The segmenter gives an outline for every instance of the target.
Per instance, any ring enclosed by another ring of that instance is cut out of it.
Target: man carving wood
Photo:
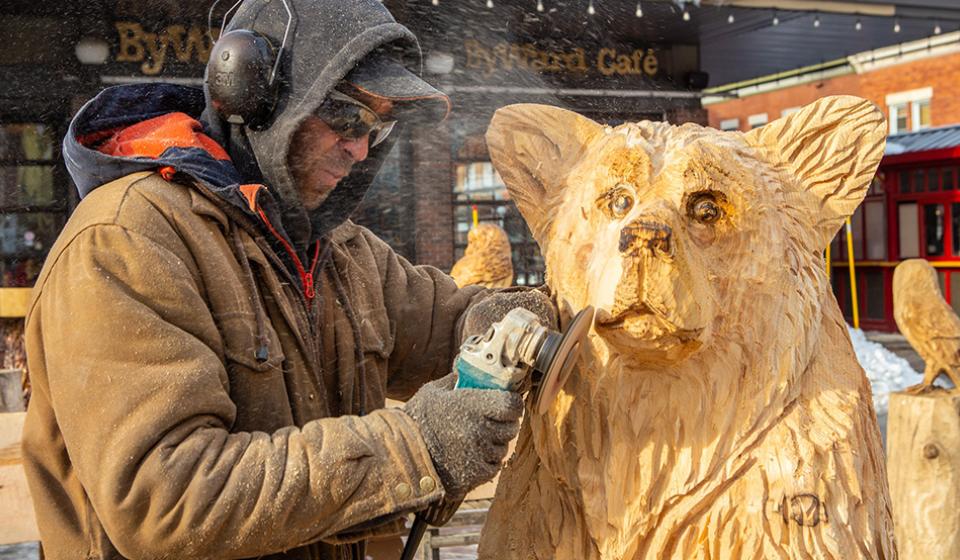
[[[578,368],[545,416],[527,413],[514,456],[505,468],[480,546],[480,558],[630,559],[801,558],[896,558],[883,457],[869,385],[857,361],[822,265],[822,249],[862,199],[884,150],[884,117],[870,102],[852,97],[830,97],[751,133],[726,133],[698,126],[642,121],[609,128],[561,108],[520,104],[499,109],[486,136],[492,158],[544,253],[548,280],[564,318],[588,304],[597,307],[597,320]]]

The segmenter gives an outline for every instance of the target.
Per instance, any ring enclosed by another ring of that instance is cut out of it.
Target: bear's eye
[[[632,208],[634,204],[634,199],[630,192],[623,188],[618,188],[604,194],[598,202],[602,209],[610,216],[616,218],[621,218],[627,214]]]
[[[687,211],[689,216],[696,221],[705,224],[711,224],[716,222],[723,216],[723,210],[713,193],[702,193],[696,195],[689,200]]]

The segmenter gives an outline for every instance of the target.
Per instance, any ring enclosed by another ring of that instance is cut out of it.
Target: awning
[[[691,31],[699,38],[702,69],[710,74],[710,86],[716,86],[826,63],[857,53],[916,40],[960,29],[960,0],[903,0],[892,2],[877,0],[848,1],[752,0],[704,1],[697,7],[693,2],[683,3],[690,16]],[[682,20],[682,9],[677,2],[642,2],[665,15],[674,15],[678,26]]]

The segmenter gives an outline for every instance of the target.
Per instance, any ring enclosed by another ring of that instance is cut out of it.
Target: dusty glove
[[[449,496],[462,498],[468,491],[495,477],[507,452],[507,445],[519,432],[519,420],[523,411],[523,401],[519,394],[508,391],[473,389],[453,389],[456,379],[454,373],[426,384],[404,405],[404,411],[416,421],[443,486]]]
[[[499,321],[514,308],[521,307],[530,311],[537,315],[544,326],[552,330],[557,330],[557,311],[550,297],[538,290],[513,288],[509,290],[495,292],[469,308],[465,315],[462,333],[462,342],[473,335],[483,335],[492,324]]]

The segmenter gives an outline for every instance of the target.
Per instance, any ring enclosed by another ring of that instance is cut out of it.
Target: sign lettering
[[[657,76],[659,69],[659,62],[653,49],[636,49],[629,52],[625,52],[609,47],[599,48],[594,55],[579,47],[563,50],[542,49],[532,44],[498,43],[489,48],[475,39],[466,39],[464,43],[466,57],[465,68],[479,71],[483,77],[489,77],[500,71],[512,71],[517,70],[547,73],[585,74],[593,70],[604,76]]]
[[[212,46],[212,42],[203,28],[195,25],[188,28],[178,24],[168,26],[158,33],[147,32],[139,22],[115,22],[115,28],[118,34],[118,50],[115,58],[115,62],[142,62],[140,69],[143,74],[152,76],[162,73],[170,49],[178,62],[185,63],[195,62],[206,65]]]

